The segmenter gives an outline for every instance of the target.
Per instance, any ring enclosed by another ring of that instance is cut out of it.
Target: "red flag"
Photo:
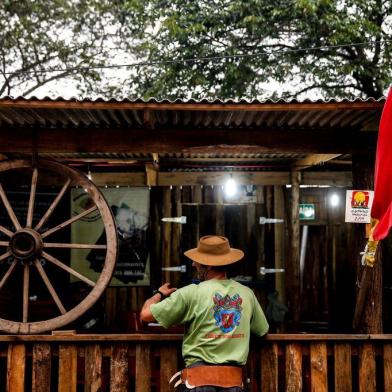
[[[379,129],[376,155],[374,181],[375,181],[374,198],[371,212],[371,216],[379,221],[373,232],[373,240],[381,240],[387,236],[392,223],[392,88],[390,88],[388,96],[383,109]]]

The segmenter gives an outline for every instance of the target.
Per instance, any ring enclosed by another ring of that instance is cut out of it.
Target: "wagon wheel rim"
[[[8,241],[0,241],[0,247],[7,250],[0,254],[0,263],[10,257],[14,258],[9,267],[0,280],[0,297],[1,290],[13,273],[18,262],[23,265],[22,306],[22,322],[0,318],[0,330],[11,333],[31,334],[53,330],[73,322],[95,304],[109,283],[114,271],[118,246],[116,228],[113,214],[100,190],[82,173],[74,169],[54,161],[44,160],[37,160],[34,165],[30,189],[30,194],[26,222],[20,222],[9,202],[5,191],[0,182],[0,197],[15,230],[10,230],[0,225],[0,231],[8,237]],[[50,235],[66,227],[95,210],[98,210],[103,221],[106,238],[106,245],[62,243],[54,243],[50,241]],[[88,295],[78,304],[68,311],[63,304],[39,259],[41,258],[85,282],[93,288]],[[49,253],[51,248],[84,249],[100,249],[106,252],[103,268],[96,282],[92,281]],[[94,202],[94,206],[50,229],[42,232],[42,227],[48,220],[72,182],[84,188]],[[30,268],[35,268],[49,292],[61,315],[47,320],[28,322]],[[32,225],[37,183],[40,169],[63,174],[66,178],[62,188],[46,212],[35,226]],[[16,169],[32,169],[32,163],[27,160],[0,161],[0,172]]]

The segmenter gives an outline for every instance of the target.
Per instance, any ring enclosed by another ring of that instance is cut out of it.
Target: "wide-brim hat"
[[[231,248],[228,239],[222,236],[208,235],[200,238],[198,247],[189,250],[184,253],[190,259],[200,264],[212,266],[220,266],[232,264],[240,260],[244,257],[244,253],[242,250]]]

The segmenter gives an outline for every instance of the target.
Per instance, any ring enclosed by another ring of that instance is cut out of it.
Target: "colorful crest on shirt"
[[[234,328],[240,324],[241,314],[242,309],[241,305],[242,303],[242,299],[237,293],[232,297],[228,296],[230,295],[223,296],[216,292],[213,298],[214,306],[214,318],[218,327],[225,333],[231,332]]]

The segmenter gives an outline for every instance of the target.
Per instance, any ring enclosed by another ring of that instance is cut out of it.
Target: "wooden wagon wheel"
[[[0,230],[9,240],[0,241],[0,263],[4,263],[7,259],[12,260],[4,275],[0,279],[0,297],[1,290],[18,265],[23,265],[23,284],[21,284],[21,293],[23,297],[22,321],[14,321],[0,318],[0,330],[11,333],[30,334],[53,330],[70,323],[79,317],[94,305],[108,284],[114,271],[117,249],[117,239],[115,223],[112,212],[98,188],[83,174],[69,167],[54,161],[42,160],[35,161],[32,168],[32,162],[26,160],[0,161],[0,173],[16,169],[32,169],[32,176],[26,222],[21,222],[16,215],[0,182],[0,197],[14,227],[13,231],[0,225]],[[51,235],[93,212],[98,211],[103,221],[106,237],[106,244],[102,245],[92,244],[63,243],[54,243],[49,240]],[[96,283],[50,254],[50,248],[81,249],[96,249],[106,253],[103,269]],[[88,295],[72,309],[66,309],[40,260],[44,259],[46,263],[51,264],[84,282],[92,288]],[[29,322],[29,291],[30,273],[33,268],[37,270],[42,282],[47,288],[61,315],[47,320]],[[70,186],[79,186],[84,188],[93,202],[92,207],[52,228],[44,230],[44,226]],[[33,225],[33,216],[38,177],[41,171],[62,177],[62,187],[50,206],[37,224]]]

